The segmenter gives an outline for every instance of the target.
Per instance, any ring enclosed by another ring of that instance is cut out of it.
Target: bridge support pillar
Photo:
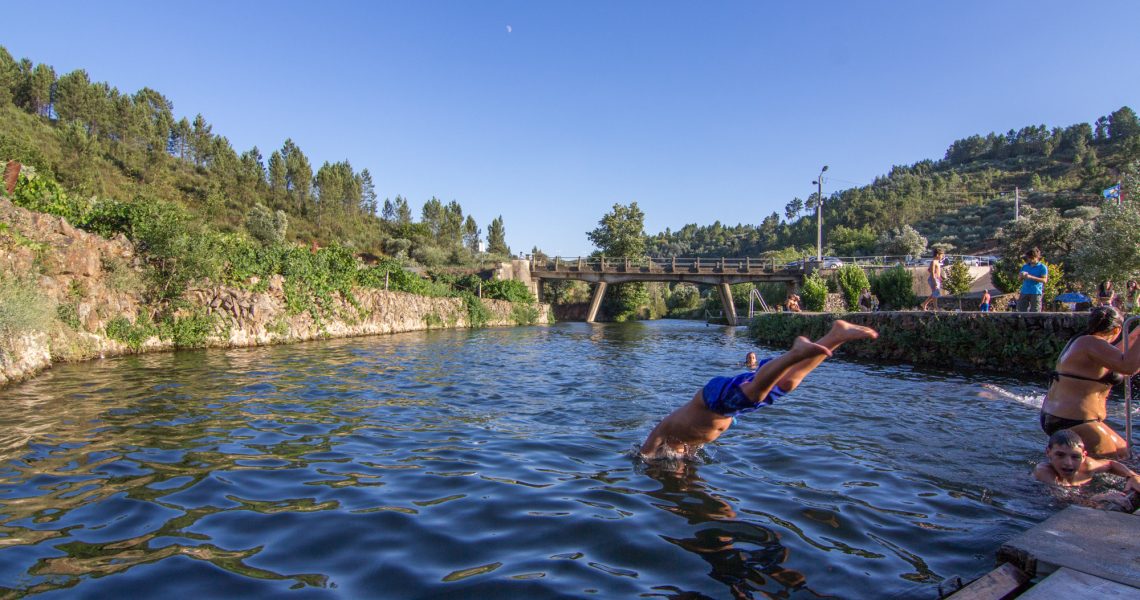
[[[603,281],[597,283],[586,320],[586,322],[591,323],[595,322],[599,308],[607,287],[607,283]]]
[[[719,283],[718,287],[727,324],[734,327],[737,323],[736,312],[732,296],[730,284],[726,283]]]

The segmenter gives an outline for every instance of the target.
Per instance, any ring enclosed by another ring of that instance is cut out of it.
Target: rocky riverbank
[[[150,335],[140,324],[153,322],[155,308],[144,304],[141,267],[134,246],[122,235],[109,240],[73,227],[63,218],[25,210],[0,197],[0,385],[29,377],[59,361],[72,361],[140,352],[170,350],[181,346],[177,336]],[[462,298],[425,297],[401,292],[370,289],[355,289],[350,297],[336,293],[317,310],[294,311],[287,305],[283,277],[277,275],[264,282],[253,279],[244,287],[192,286],[182,297],[174,317],[194,317],[196,325],[208,327],[195,338],[195,347],[240,347],[450,327],[470,327],[470,311]],[[527,306],[485,299],[486,318],[479,326],[505,326],[528,322],[548,322],[549,306]],[[135,340],[111,335],[107,332],[128,329],[137,335]]]

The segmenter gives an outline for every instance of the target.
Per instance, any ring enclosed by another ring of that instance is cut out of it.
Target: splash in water
[[[1006,399],[1037,409],[1041,409],[1045,395],[1041,394],[1020,395],[993,384],[982,384],[982,387],[991,393],[983,394],[983,396],[995,399]]]

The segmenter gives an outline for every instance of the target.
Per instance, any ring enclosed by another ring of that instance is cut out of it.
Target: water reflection
[[[697,525],[690,537],[681,538],[662,536],[667,541],[698,556],[710,565],[709,577],[725,585],[733,598],[752,600],[756,591],[785,598],[792,592],[806,587],[806,577],[799,571],[782,567],[790,551],[780,543],[778,535],[768,528],[740,519],[730,503],[707,490],[709,485],[699,477],[697,464],[690,462],[641,465],[638,470],[662,485],[659,489],[644,493],[662,502],[653,506],[683,518],[691,525]],[[693,599],[707,597],[698,592],[674,589],[668,598]]]

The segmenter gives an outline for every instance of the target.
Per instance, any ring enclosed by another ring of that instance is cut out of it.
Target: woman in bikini
[[[1111,343],[1120,336],[1122,329],[1122,315],[1110,305],[1091,309],[1087,331],[1072,338],[1061,353],[1052,376],[1053,380],[1043,403],[1040,418],[1041,427],[1048,436],[1061,429],[1071,429],[1081,437],[1090,455],[1099,458],[1122,458],[1127,452],[1127,442],[1104,422],[1106,416],[1106,402],[1112,386],[1140,370],[1140,327],[1132,332],[1127,354],[1123,350],[1123,337],[1116,346]]]

